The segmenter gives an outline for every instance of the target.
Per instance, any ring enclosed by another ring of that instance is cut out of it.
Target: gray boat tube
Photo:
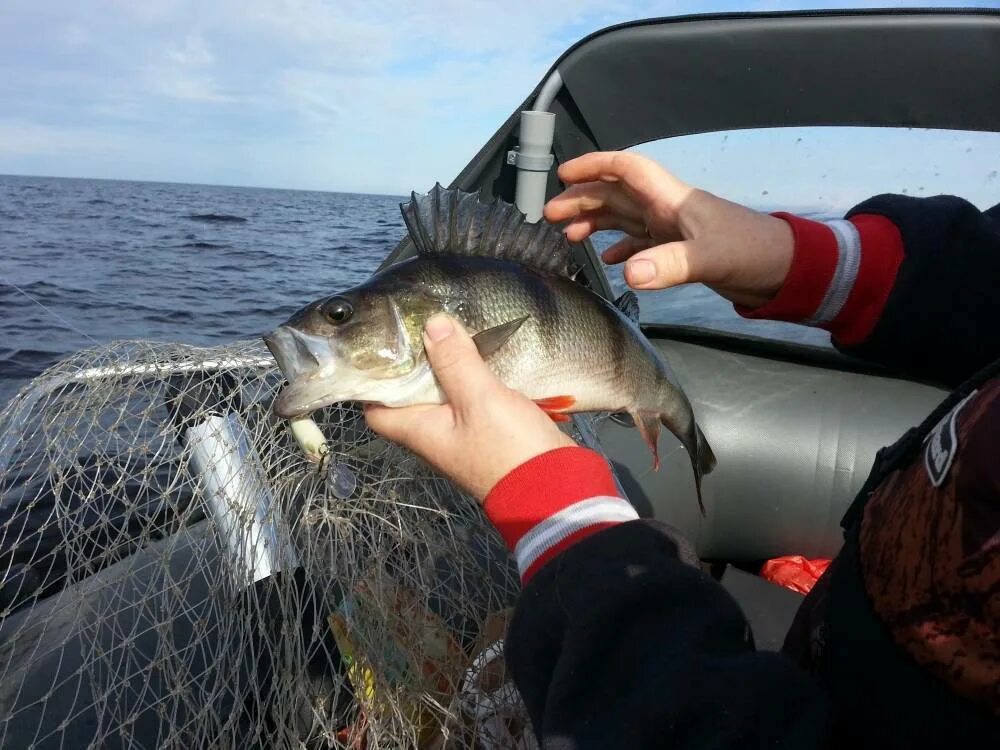
[[[526,215],[527,221],[534,223],[541,219],[546,196],[548,175],[553,163],[552,148],[555,126],[555,114],[548,111],[556,94],[562,86],[562,80],[558,71],[554,71],[544,83],[532,109],[521,112],[517,148],[507,153],[507,163],[516,167],[517,171],[515,194],[515,203],[518,209]]]

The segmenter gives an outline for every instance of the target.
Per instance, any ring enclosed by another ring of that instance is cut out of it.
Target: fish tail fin
[[[709,473],[715,468],[717,460],[705,436],[691,414],[689,405],[687,410],[687,419],[678,420],[671,410],[666,410],[658,415],[661,422],[679,439],[689,455],[694,475],[697,498],[702,515],[706,515],[702,492],[702,479],[704,475]],[[679,430],[679,426],[686,421],[687,425]]]
[[[696,489],[700,511],[704,517],[705,508],[702,496],[701,487],[702,477],[712,471],[718,463],[713,451],[700,427],[695,422],[694,427],[694,453],[692,460],[695,476]]]
[[[704,434],[696,422],[695,427],[696,439],[695,437],[698,473],[701,475],[708,474],[716,467],[717,463],[716,457]]]

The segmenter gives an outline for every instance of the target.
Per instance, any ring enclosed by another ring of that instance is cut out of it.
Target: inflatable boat
[[[485,668],[501,656],[504,624],[517,595],[517,580],[501,544],[490,536],[477,509],[415,459],[367,434],[356,406],[342,405],[315,416],[324,453],[316,463],[302,457],[302,438],[273,417],[269,407],[281,379],[265,350],[256,342],[211,350],[130,341],[72,357],[30,383],[0,415],[0,746],[7,748],[163,747],[531,747],[531,738],[508,681]],[[797,126],[867,126],[1000,132],[1000,12],[900,10],[711,15],[639,21],[599,31],[570,48],[450,185],[514,202],[532,221],[560,187],[554,165],[593,150],[615,150],[689,134]],[[761,561],[783,555],[829,558],[840,548],[840,519],[870,470],[876,451],[926,416],[946,393],[939,384],[915,381],[824,348],[659,321],[642,330],[671,363],[719,460],[703,487],[706,513],[700,514],[686,453],[668,432],[660,436],[661,471],[654,472],[639,432],[613,414],[573,420],[574,437],[606,454],[627,497],[640,513],[675,525],[693,541],[699,557],[744,606],[759,647],[776,649],[801,597],[756,576]],[[612,287],[591,243],[575,246],[582,284],[611,299]],[[382,265],[411,256],[414,243],[404,237]]]

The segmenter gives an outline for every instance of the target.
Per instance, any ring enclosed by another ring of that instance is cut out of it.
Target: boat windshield
[[[889,192],[920,196],[947,194],[960,195],[984,209],[1000,202],[1000,177],[994,155],[1000,152],[1000,133],[943,130],[860,127],[787,127],[721,132],[675,137],[644,144],[632,149],[655,159],[687,182],[756,209],[770,211],[784,210],[819,219],[840,217],[854,205],[870,196]],[[829,336],[825,331],[784,323],[741,319],[729,303],[699,283],[640,296],[643,322],[689,325],[829,348]],[[621,236],[615,232],[601,232],[593,238],[598,253]],[[616,294],[625,288],[620,266],[606,269]]]

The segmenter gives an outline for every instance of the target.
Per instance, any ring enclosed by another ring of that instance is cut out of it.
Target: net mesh
[[[310,462],[269,406],[282,381],[269,355],[254,342],[210,349],[129,341],[79,353],[42,374],[0,413],[0,742],[3,748],[199,748],[204,747],[481,748],[534,746],[523,707],[503,667],[503,638],[519,589],[518,575],[502,543],[476,503],[410,453],[370,433],[356,404],[336,405],[314,415],[330,448],[322,463]],[[574,420],[576,438],[593,446],[586,419]]]

